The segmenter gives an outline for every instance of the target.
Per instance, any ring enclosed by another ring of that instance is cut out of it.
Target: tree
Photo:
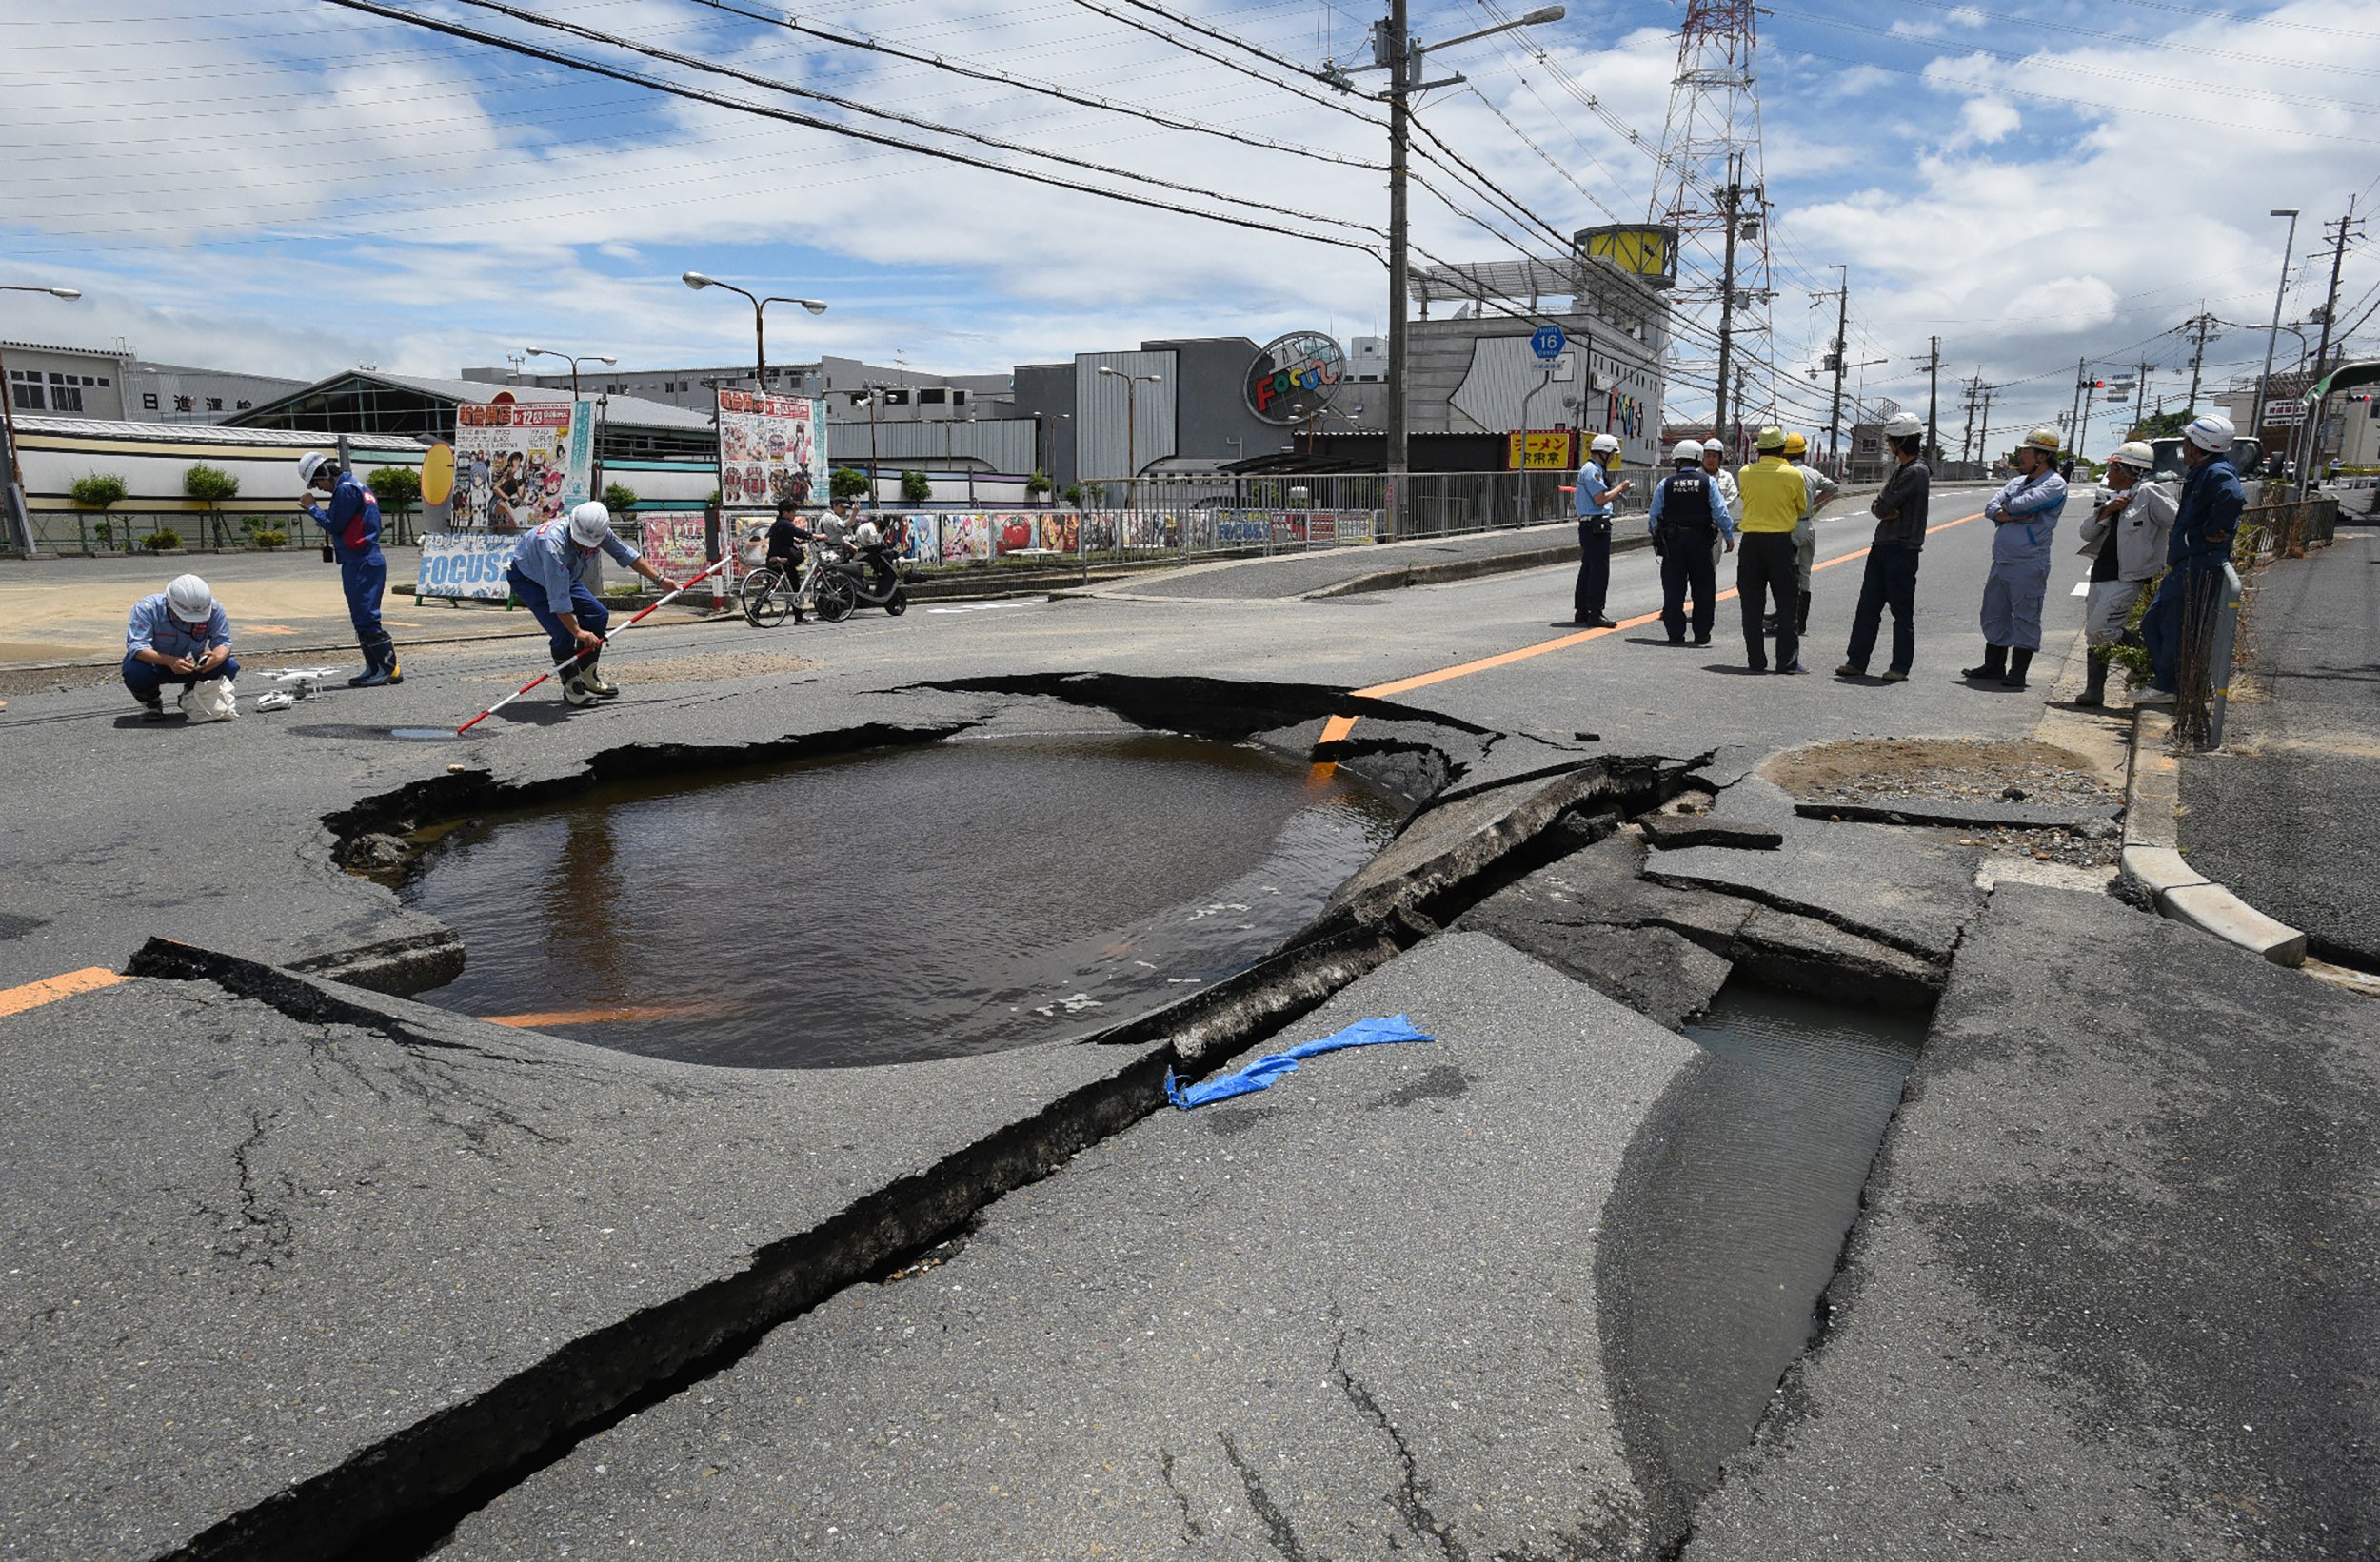
[[[925,504],[932,496],[932,484],[927,474],[921,470],[909,469],[902,473],[900,488],[903,502],[912,505]]]
[[[1038,501],[1044,499],[1053,489],[1053,484],[1046,471],[1037,468],[1026,481],[1025,490],[1029,498]]]
[[[366,478],[366,485],[371,490],[385,513],[407,514],[418,506],[421,499],[421,484],[418,471],[409,467],[389,466],[373,469]]]
[[[210,533],[220,539],[218,505],[239,495],[239,483],[237,478],[225,470],[203,464],[194,464],[186,470],[184,484],[186,496],[208,505]]]
[[[2136,425],[2129,437],[2137,440],[2153,440],[2159,438],[2178,436],[2192,420],[2192,414],[2187,411],[2156,413],[2144,418]]]
[[[617,482],[606,484],[600,498],[616,519],[629,514],[640,501],[635,491]]]
[[[129,483],[121,475],[92,472],[74,481],[69,490],[72,501],[79,508],[100,510],[103,517],[96,524],[96,533],[100,543],[113,548],[112,525],[104,513],[114,504],[122,501],[129,496]]]
[[[836,500],[856,499],[868,492],[869,483],[867,476],[857,469],[845,466],[832,468],[829,483],[830,497]]]

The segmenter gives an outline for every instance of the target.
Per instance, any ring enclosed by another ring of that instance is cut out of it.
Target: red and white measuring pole
[[[486,709],[455,730],[459,736],[489,716],[555,677],[565,673],[591,653],[581,650]],[[618,635],[729,564],[733,556],[731,550],[701,573],[679,584],[637,613],[611,634]]]

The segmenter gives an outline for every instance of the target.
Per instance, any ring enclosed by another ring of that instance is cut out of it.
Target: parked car
[[[2187,471],[2181,453],[2182,440],[2178,435],[2149,441],[2155,457],[2154,481],[2178,484],[2187,479]],[[2259,439],[2242,436],[2234,439],[2231,454],[2232,464],[2244,478],[2254,474],[2264,453]]]

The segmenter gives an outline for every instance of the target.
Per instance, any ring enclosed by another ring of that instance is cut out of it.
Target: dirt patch
[[[2110,807],[2123,801],[2119,794],[2099,780],[2090,760],[2075,751],[2037,741],[1921,740],[1862,740],[1813,745],[1777,755],[1761,767],[1765,777],[1800,801],[1819,802],[1883,802],[1918,800],[1965,802],[2017,802],[2045,806]]]
[[[604,669],[621,680],[641,684],[719,681],[785,675],[815,670],[819,661],[790,652],[754,649],[723,651],[641,660],[612,654],[605,659]],[[523,680],[515,673],[466,676],[459,681],[472,683],[517,683]]]

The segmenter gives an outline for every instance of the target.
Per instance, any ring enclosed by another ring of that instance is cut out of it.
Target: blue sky
[[[129,342],[147,356],[309,376],[360,363],[441,374],[539,344],[661,366],[744,359],[750,325],[739,300],[680,286],[684,268],[833,303],[826,317],[771,313],[773,359],[833,352],[978,372],[1161,336],[1378,328],[1385,276],[1363,253],[1048,189],[578,74],[308,0],[89,0],[64,21],[53,0],[0,0],[0,282],[69,282],[87,294],[76,306],[0,293],[0,333],[40,341]],[[1940,333],[1948,381],[1978,371],[1997,384],[1993,426],[2066,409],[2076,357],[2147,353],[2169,386],[2187,353],[2159,336],[2206,305],[2228,321],[2262,322],[2280,268],[2280,205],[2305,208],[2289,319],[2303,321],[2324,279],[2302,261],[2351,194],[2380,200],[2380,17],[2366,0],[2305,0],[2222,16],[2171,0],[1858,4],[1775,0],[1761,19],[1761,103],[1777,261],[1774,312],[1778,366],[1806,371],[1832,319],[1807,296],[1851,267],[1854,361],[1874,359],[1865,388],[1922,404],[1908,360]],[[990,134],[1349,224],[1382,221],[1381,176],[1364,168],[1192,135],[814,40],[686,0],[515,0],[539,14]],[[1432,95],[1421,116],[1452,147],[1558,232],[1645,210],[1654,166],[1618,127],[1658,142],[1682,8],[1660,0],[1584,1],[1561,23],[1442,56],[1469,84]],[[1131,30],[1091,8],[1157,20],[1116,0],[814,0],[806,20],[1362,163],[1381,155],[1378,129]],[[1357,4],[1182,2],[1170,8],[1297,60],[1362,59],[1370,10]],[[1449,259],[1498,258],[1548,241],[1507,216],[1480,227],[1417,192],[1417,243]],[[700,78],[446,0],[395,0],[413,10],[692,81]],[[2380,282],[2380,245],[2349,256],[2342,319],[2352,324]],[[1477,0],[1415,6],[1425,39],[1485,25]],[[2207,350],[2212,378],[2262,359],[2263,332],[2230,331]],[[715,89],[838,120],[848,114],[728,81]],[[1786,412],[1807,424],[1811,393],[1789,389]]]

